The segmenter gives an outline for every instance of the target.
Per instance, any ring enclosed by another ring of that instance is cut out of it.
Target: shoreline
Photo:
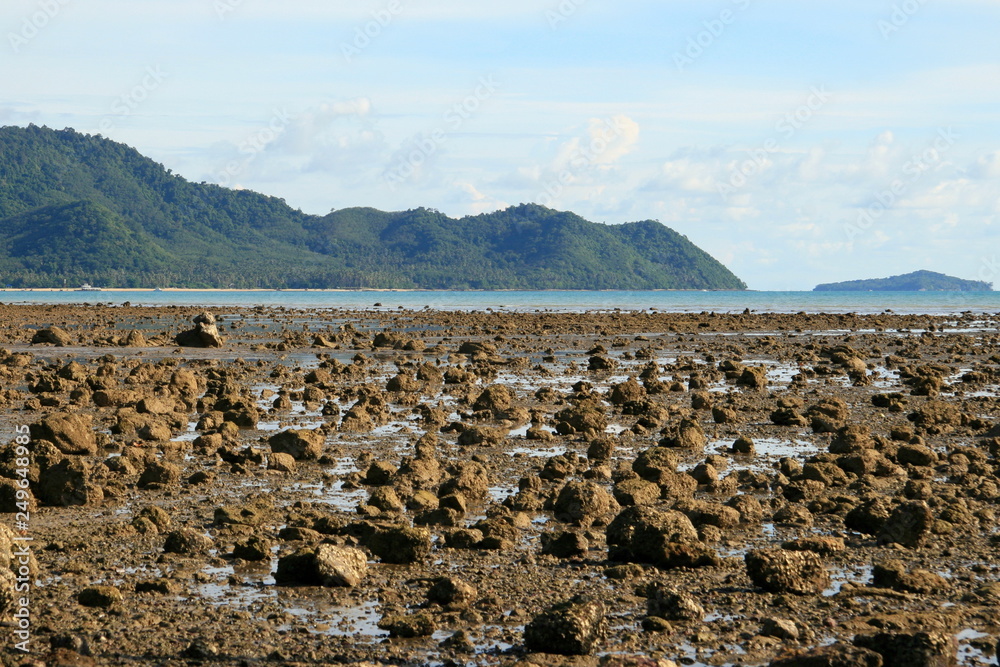
[[[676,292],[681,293],[767,293],[755,290],[665,289],[635,290],[587,290],[565,289],[508,289],[482,290],[470,289],[466,290],[417,288],[235,288],[103,288],[86,290],[78,288],[0,288],[0,292],[28,293],[36,292],[96,293],[109,292],[113,293],[130,292],[140,292],[144,293],[167,292],[179,293],[196,292],[253,293],[261,292],[324,293],[350,293],[354,292],[395,293],[504,293],[613,293],[619,292],[644,293]]]

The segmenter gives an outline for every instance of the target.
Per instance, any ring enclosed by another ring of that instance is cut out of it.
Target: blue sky
[[[70,127],[126,143],[188,178],[265,192],[313,214],[358,205],[396,211],[426,205],[456,216],[535,201],[607,224],[654,218],[676,229],[724,262],[754,289],[810,289],[819,282],[885,276],[923,268],[1000,283],[1000,41],[1000,0],[761,0],[561,1],[385,0],[346,2],[250,0],[6,0],[0,10],[0,124]]]

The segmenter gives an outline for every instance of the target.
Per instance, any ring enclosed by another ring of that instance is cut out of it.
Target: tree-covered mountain
[[[574,214],[524,204],[489,214],[453,219],[428,208],[389,213],[368,208],[343,208],[320,218],[289,207],[283,200],[252,192],[189,182],[125,145],[74,131],[31,126],[0,128],[0,283],[21,287],[72,286],[85,282],[107,287],[153,287],[525,289],[746,289],[745,283],[685,237],[653,220],[613,226],[589,222]]]
[[[820,284],[813,291],[992,291],[992,284],[988,282],[965,280],[930,271],[922,270],[907,274],[881,279],[858,280],[836,283]]]

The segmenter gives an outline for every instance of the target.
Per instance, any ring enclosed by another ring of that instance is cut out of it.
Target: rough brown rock
[[[957,663],[958,642],[954,635],[938,632],[894,633],[883,632],[872,635],[860,635],[854,638],[854,645],[879,653],[882,657],[884,667],[954,667]]]
[[[29,426],[32,438],[36,440],[45,440],[51,442],[63,453],[69,455],[94,455],[97,451],[97,444],[93,426],[93,418],[89,415],[73,413],[55,413],[45,417],[40,421]]]
[[[326,544],[321,544],[315,547],[307,547],[279,559],[274,579],[278,585],[314,585],[328,587],[353,587],[358,585],[367,573],[367,559],[363,551],[349,547],[342,547]]]
[[[317,430],[301,429],[288,429],[270,437],[268,441],[272,452],[291,455],[295,460],[316,460],[321,456],[325,439],[323,434]]]
[[[802,595],[818,594],[830,586],[831,579],[819,556],[811,552],[797,552],[769,549],[749,551],[744,558],[748,575],[756,586],[773,593],[792,593]]]
[[[883,667],[882,657],[877,653],[867,649],[844,644],[835,644],[830,646],[821,647],[799,653],[787,653],[770,662],[769,667]]]
[[[608,628],[603,604],[595,600],[579,597],[550,607],[534,618],[526,626],[524,632],[525,645],[529,650],[544,653],[567,655],[589,655],[597,649],[607,633]]]

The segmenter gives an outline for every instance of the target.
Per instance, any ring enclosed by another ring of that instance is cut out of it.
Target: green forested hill
[[[836,283],[820,284],[813,291],[992,291],[992,284],[984,281],[973,281],[961,279],[930,271],[922,270],[907,274],[881,279],[858,280]]]
[[[277,198],[185,180],[127,146],[96,136],[32,126],[0,128],[0,284],[30,287],[73,285],[85,282],[107,287],[178,287],[516,289],[746,289],[741,280],[683,236],[652,220],[615,226],[589,222],[573,214],[527,204],[489,214],[453,219],[429,208],[390,213],[368,208],[342,209],[322,217],[303,214]]]

